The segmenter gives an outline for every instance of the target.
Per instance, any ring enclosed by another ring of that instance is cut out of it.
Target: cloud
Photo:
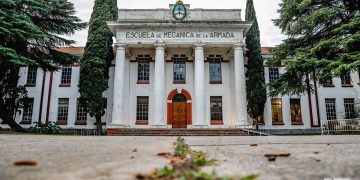
[[[283,39],[285,39],[285,36],[281,34],[280,29],[273,25],[272,19],[278,18],[277,9],[279,8],[278,5],[282,0],[254,0],[254,3],[260,30],[261,34],[261,42],[262,46],[274,46],[280,44]],[[191,5],[191,8],[218,9],[242,9],[242,19],[244,19],[245,13],[246,4],[246,0],[182,0],[186,3]],[[136,0],[118,0],[118,8],[121,9],[125,8],[128,9],[143,9],[164,8],[168,8],[168,4],[176,2],[176,0],[167,1],[163,0],[140,1]],[[74,3],[77,12],[76,15],[86,22],[89,21],[94,3],[94,0],[69,0]],[[76,33],[69,38],[76,40],[77,42],[74,46],[84,46],[86,43],[87,34],[87,30],[83,30]]]

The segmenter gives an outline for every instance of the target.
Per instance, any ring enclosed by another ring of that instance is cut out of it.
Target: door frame
[[[187,102],[186,103],[186,117],[187,125],[192,125],[192,105],[191,96],[189,92],[184,89],[181,89],[181,91],[178,91],[178,89],[173,89],[169,94],[167,100],[167,123],[168,125],[172,125],[173,119],[173,104],[172,100],[175,95],[178,94],[183,94],[186,98]]]

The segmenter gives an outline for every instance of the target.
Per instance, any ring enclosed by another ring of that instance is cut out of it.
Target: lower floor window
[[[222,97],[220,96],[211,96],[210,99],[210,106],[211,110],[210,108],[211,114],[211,120],[223,120],[222,107]]]
[[[290,103],[291,115],[291,121],[294,122],[302,122],[301,109],[300,99],[290,99]]]
[[[325,103],[326,109],[327,120],[332,120],[337,118],[336,111],[336,99],[332,99],[334,98],[330,99],[325,99]]]
[[[87,109],[85,108],[84,107],[81,103],[79,99],[77,99],[77,110],[76,119],[77,121],[86,122],[87,120]]]
[[[23,111],[22,121],[27,121],[31,122],[32,121],[33,109],[33,105],[34,99],[32,98],[28,98],[25,102],[24,104]]]
[[[137,120],[148,120],[149,104],[149,97],[147,96],[138,96],[137,99],[137,108],[136,112],[137,112],[136,116]]]
[[[271,99],[271,103],[272,115],[272,121],[275,122],[283,122],[282,113],[282,99],[280,98],[274,98],[276,99]]]
[[[58,120],[61,121],[67,121],[68,119],[68,114],[69,102],[69,98],[59,98],[58,105]]]
[[[355,105],[354,98],[345,98],[344,100],[345,114],[345,118],[347,119],[351,119],[355,118]]]

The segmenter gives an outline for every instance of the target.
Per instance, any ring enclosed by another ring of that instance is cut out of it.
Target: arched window
[[[187,102],[186,96],[182,94],[177,94],[173,97],[172,101],[175,102]]]

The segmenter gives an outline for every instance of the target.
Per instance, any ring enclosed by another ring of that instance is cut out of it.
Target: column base
[[[191,128],[196,129],[205,129],[209,128],[209,125],[192,125]]]
[[[166,125],[151,125],[151,128],[155,128],[156,130],[156,128],[161,129],[166,129],[169,127]]]
[[[109,129],[114,129],[125,128],[129,128],[130,126],[129,125],[115,124],[112,123],[108,126],[106,127]]]

